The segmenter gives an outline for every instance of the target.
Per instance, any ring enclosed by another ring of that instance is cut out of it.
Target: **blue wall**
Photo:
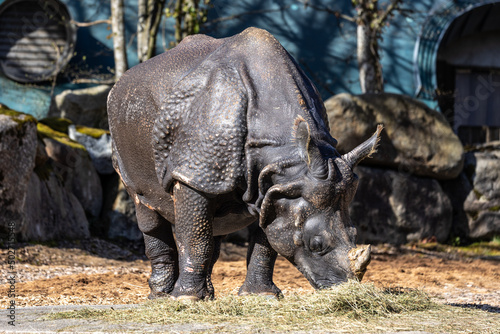
[[[214,7],[209,14],[209,21],[245,12],[268,10],[270,12],[245,15],[237,19],[225,20],[207,26],[206,33],[215,37],[225,37],[239,32],[250,26],[263,28],[271,32],[296,59],[306,72],[316,84],[324,99],[341,92],[360,93],[356,56],[356,27],[355,23],[340,19],[328,13],[306,8],[295,0],[213,0]],[[404,14],[397,13],[384,32],[381,52],[386,91],[413,96],[416,88],[413,73],[413,54],[418,35],[430,9],[434,6],[444,1],[418,0],[404,4]],[[80,71],[88,77],[98,77],[104,75],[111,75],[114,65],[112,50],[111,32],[107,24],[78,28],[76,50],[68,68],[73,71]],[[15,83],[0,75],[0,102],[18,110],[30,113],[41,118],[49,110],[51,85],[24,85]],[[110,18],[109,0],[61,0],[67,7],[75,21],[85,22]],[[130,67],[137,63],[135,31],[137,19],[137,0],[125,0],[126,6],[125,13],[127,36],[129,42],[128,57]],[[158,38],[157,51],[161,53],[173,38],[173,21],[162,22]],[[351,16],[355,15],[350,0],[334,1],[312,1],[316,6],[326,2],[331,8]],[[73,89],[86,86],[66,83],[62,77],[55,89],[56,94],[65,89]],[[384,6],[388,0],[379,0],[380,6]],[[167,39],[162,39],[162,30]],[[432,106],[436,105],[431,101],[427,101]]]
[[[249,26],[255,26],[264,28],[271,32],[297,60],[315,83],[325,99],[340,92],[360,93],[359,80],[356,57],[356,23],[338,18],[333,15],[310,8],[305,8],[296,1],[278,0],[268,1],[246,0],[235,2],[228,0],[216,0],[213,15],[221,17],[262,9],[275,9],[288,7],[282,11],[246,16],[238,20],[232,20],[220,25],[213,35],[220,37],[238,32]],[[397,13],[384,31],[381,47],[382,64],[386,83],[385,88],[387,92],[401,93],[413,96],[416,88],[413,76],[413,54],[418,35],[430,9],[440,1],[420,0],[406,3],[403,7],[405,15]],[[352,17],[356,14],[349,0],[333,2],[327,1],[313,1],[309,2],[319,6],[326,2],[330,9],[336,10]],[[388,1],[379,1],[382,8]]]

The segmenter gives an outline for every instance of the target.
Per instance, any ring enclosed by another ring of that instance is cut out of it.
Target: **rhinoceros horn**
[[[367,140],[355,148],[351,151],[343,155],[342,154],[342,158],[352,170],[360,161],[376,152],[376,148],[378,143],[380,139],[380,134],[383,129],[383,125],[378,125],[375,133]]]

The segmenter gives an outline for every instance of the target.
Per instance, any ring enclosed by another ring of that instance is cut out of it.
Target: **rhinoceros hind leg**
[[[248,250],[247,259],[247,273],[246,278],[238,293],[240,296],[252,294],[267,296],[273,296],[280,299],[283,296],[281,291],[274,283],[272,279],[273,275],[274,265],[277,257],[277,253],[270,245],[264,233],[260,227],[257,227],[251,238]]]
[[[175,241],[172,230],[171,224],[156,212],[151,210],[139,203],[136,206],[136,213],[139,227],[143,233],[144,238],[146,255],[151,261],[152,272],[149,280],[150,292],[149,298],[151,299],[164,297],[168,296],[173,289],[178,276],[178,256]]]
[[[199,192],[179,182],[174,187],[173,194],[175,206],[175,233],[177,245],[179,252],[179,276],[173,290],[170,295],[175,299],[194,299],[192,298],[204,299],[213,297],[213,291],[211,292],[207,286],[213,261],[214,241],[212,229],[212,225],[213,215],[209,199]]]

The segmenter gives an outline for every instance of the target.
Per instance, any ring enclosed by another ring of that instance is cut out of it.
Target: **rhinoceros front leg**
[[[277,253],[270,245],[264,233],[260,227],[257,227],[255,231],[252,234],[248,250],[247,259],[247,273],[246,278],[238,293],[240,295],[256,294],[261,295],[270,295],[278,298],[282,297],[282,292],[272,281],[275,262],[277,257]]]
[[[207,273],[206,281],[209,294],[209,297],[212,298],[215,296],[214,289],[211,278],[213,268],[218,259],[220,253],[221,243],[225,236],[216,236],[218,237],[214,237],[214,247],[212,257]]]
[[[175,241],[172,230],[171,224],[156,212],[151,210],[140,203],[136,205],[136,213],[139,227],[143,233],[145,245],[145,251],[147,256],[151,262],[152,273],[149,279],[150,293],[149,298],[152,299],[167,296],[173,290],[178,274],[178,256]]]
[[[212,223],[213,215],[211,211],[209,200],[202,194],[195,190],[181,183],[176,183],[173,193],[175,209],[175,233],[179,255],[179,277],[171,294],[171,296],[177,299],[189,299],[193,300],[209,298],[213,298],[213,291],[209,291],[207,284],[211,269],[214,246],[214,241],[212,229]]]

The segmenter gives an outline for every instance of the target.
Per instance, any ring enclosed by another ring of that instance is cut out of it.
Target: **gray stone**
[[[3,114],[1,108],[0,113],[0,229],[4,232],[8,230],[9,225],[13,227],[15,232],[19,232],[26,222],[26,216],[23,209],[25,205],[26,195],[29,185],[29,180],[35,165],[35,159],[37,148],[37,143],[36,120],[32,117],[24,114],[12,112],[8,114]]]
[[[360,179],[358,189],[350,208],[350,213],[352,221],[358,230],[358,243],[381,243],[402,244],[407,242],[426,239],[434,237],[440,242],[444,242],[448,239],[452,222],[452,205],[437,180],[415,176],[385,169],[358,166],[355,170]]]
[[[493,150],[481,152],[470,152],[466,154],[465,167],[464,169],[469,179],[473,189],[469,193],[464,203],[464,208],[469,219],[469,223],[470,237],[474,239],[490,239],[496,235],[500,235],[500,150]]]
[[[73,123],[98,128],[108,128],[106,108],[107,96],[111,87],[107,85],[101,85],[88,88],[75,90],[66,90],[56,96],[49,112],[49,116],[56,117],[62,117],[70,119]]]
[[[68,132],[70,138],[78,142],[84,146],[89,154],[94,165],[94,166],[99,174],[108,175],[114,173],[115,171],[112,165],[111,158],[112,154],[111,137],[109,133],[106,133],[97,138],[81,133],[77,129],[75,125],[69,125]]]
[[[49,157],[54,161],[53,166],[54,170],[64,180],[63,185],[67,191],[73,193],[79,201],[88,217],[93,218],[99,217],[102,208],[103,196],[102,188],[99,176],[93,165],[89,155],[85,148],[79,144],[75,143],[69,143],[53,138],[44,138],[43,140],[46,147],[46,151]]]
[[[63,181],[58,174],[54,172],[53,161],[49,161],[38,173],[33,173],[30,179],[24,210],[26,214],[26,219],[27,223],[23,225],[20,235],[22,240],[33,241],[45,241],[59,239],[80,239],[90,237],[89,226],[84,210],[75,195],[64,187]]]
[[[443,190],[449,198],[453,208],[453,220],[452,228],[450,232],[450,237],[457,241],[462,242],[468,240],[470,235],[469,226],[469,219],[464,207],[464,203],[469,193],[472,193],[472,186],[464,171],[456,179],[440,181],[440,184]]]
[[[348,94],[340,94],[328,99],[325,103],[328,115],[332,136],[338,140],[338,150],[342,153],[348,152],[370,136],[375,131],[377,124],[383,124],[385,129],[382,133],[382,137],[378,151],[371,159],[366,159],[363,163],[372,165],[388,167],[411,173],[417,175],[430,177],[443,180],[456,178],[463,169],[463,146],[442,114],[429,108],[422,103],[405,96],[385,93],[383,94],[367,94],[356,96]]]
[[[107,214],[109,221],[108,238],[112,239],[116,239],[141,240],[143,236],[137,225],[137,220],[135,212],[135,206],[133,201],[128,194],[121,180],[119,183],[118,191],[111,210]]]

